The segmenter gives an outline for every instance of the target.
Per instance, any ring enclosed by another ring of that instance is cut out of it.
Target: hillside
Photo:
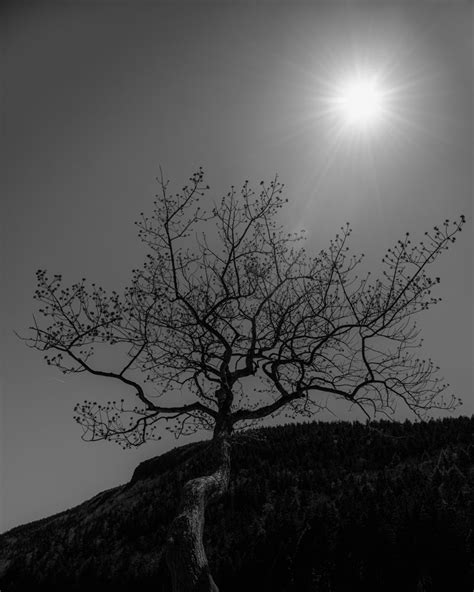
[[[473,591],[474,585],[474,416],[417,423],[378,422],[370,427],[347,422],[288,425],[247,432],[235,438],[232,449],[232,482],[228,494],[208,511],[206,526],[206,544],[213,574],[222,592],[249,590],[341,592],[382,590],[401,592]],[[129,483],[101,493],[73,509],[8,531],[0,536],[0,589],[4,592],[24,590],[52,590],[87,591],[98,585],[104,590],[168,591],[168,571],[159,557],[166,531],[178,503],[180,484],[189,477],[207,472],[206,442],[184,446],[138,465]]]

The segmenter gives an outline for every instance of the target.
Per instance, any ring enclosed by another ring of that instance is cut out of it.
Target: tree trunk
[[[166,559],[171,575],[173,592],[219,592],[210,572],[208,562],[203,543],[203,537],[205,510],[208,504],[222,496],[228,488],[230,473],[230,462],[229,443],[226,436],[217,436],[213,442],[217,449],[218,464],[217,469],[210,475],[193,479],[187,482],[184,486],[178,514],[171,523],[166,546]]]

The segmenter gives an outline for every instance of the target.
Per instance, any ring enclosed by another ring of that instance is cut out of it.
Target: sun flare
[[[363,75],[359,74],[342,82],[338,87],[334,101],[334,106],[344,123],[354,128],[367,130],[382,122],[383,118],[386,113],[386,99],[384,91],[382,87],[375,76],[371,75]]]

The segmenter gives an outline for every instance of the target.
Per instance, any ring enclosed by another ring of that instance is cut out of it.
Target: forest
[[[287,592],[397,591],[412,592],[471,592],[474,587],[474,417],[460,417],[417,422],[315,422],[267,427],[240,432],[232,437],[231,457],[232,475],[229,491],[206,511],[205,542],[210,565],[219,588],[225,592],[248,590]],[[98,586],[103,590],[169,591],[169,576],[162,552],[168,526],[177,509],[182,483],[213,468],[207,441],[185,445],[140,464],[127,484],[104,492],[68,511],[10,530],[0,536],[0,589],[4,592],[27,590],[53,590],[86,591]]]

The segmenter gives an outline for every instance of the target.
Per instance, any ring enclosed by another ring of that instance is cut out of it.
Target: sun
[[[344,123],[352,128],[359,130],[365,130],[372,129],[383,121],[387,106],[385,93],[383,88],[375,75],[367,74],[358,74],[350,78],[346,79],[338,85],[333,101],[333,105],[336,111]]]

